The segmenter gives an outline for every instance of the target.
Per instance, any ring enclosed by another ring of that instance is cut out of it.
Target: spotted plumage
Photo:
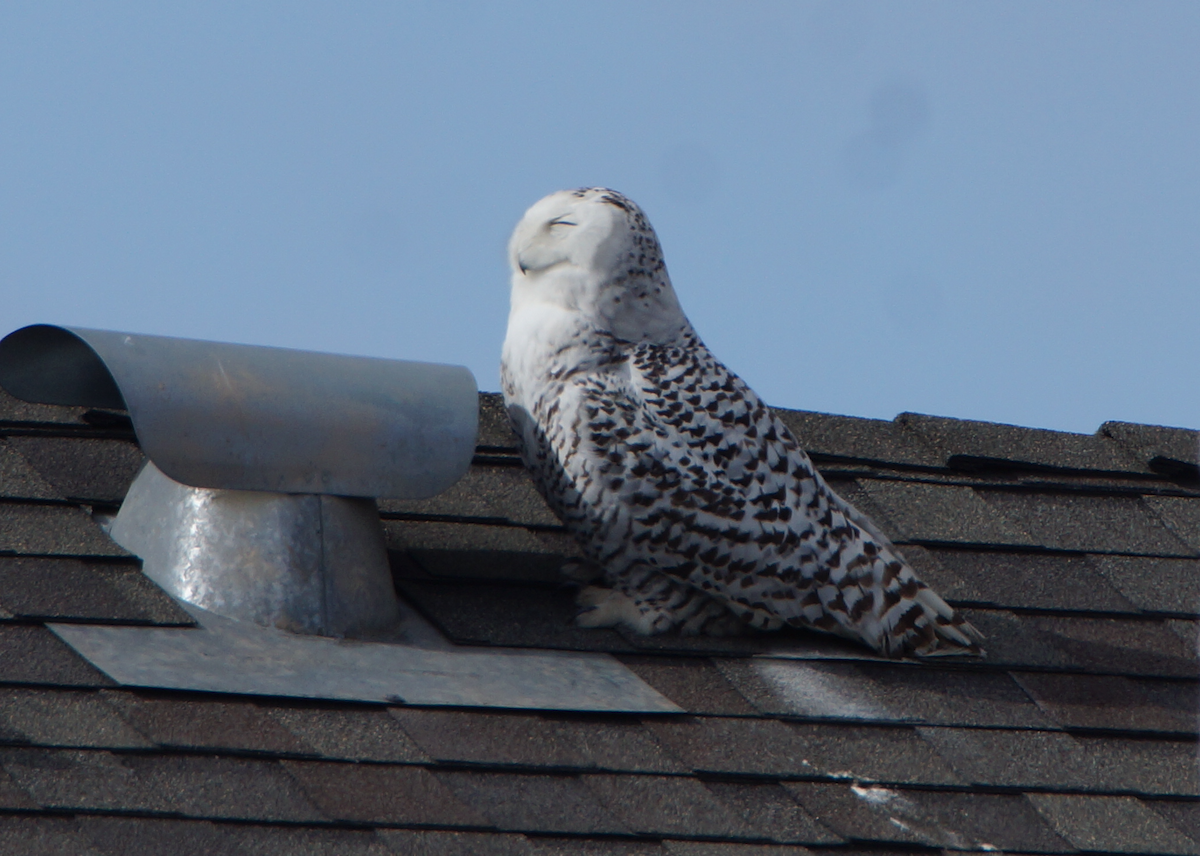
[[[512,304],[501,367],[505,402],[534,483],[609,585],[581,591],[579,623],[584,626],[625,625],[639,632],[731,633],[746,625],[766,631],[789,624],[857,639],[886,654],[978,653],[981,636],[920,580],[880,530],[828,487],[794,437],[748,386],[715,358],[699,338],[677,302],[654,231],[637,205],[613,190],[592,188],[555,193],[536,203],[517,226],[510,244]]]

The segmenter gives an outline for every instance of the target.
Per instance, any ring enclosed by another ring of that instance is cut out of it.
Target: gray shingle
[[[27,619],[190,626],[195,622],[173,599],[141,572],[139,564],[134,561],[92,561],[70,558],[0,557],[0,606],[14,616]]]
[[[975,490],[969,487],[859,478],[858,482],[869,502],[858,507],[873,518],[871,507],[880,509],[882,519],[876,520],[893,540],[967,545],[1028,547],[1037,545],[1035,538],[1030,536],[1021,525],[1008,518],[1004,511],[985,502]],[[852,503],[859,505],[854,498],[847,497]]]
[[[301,754],[306,748],[295,736],[262,710],[258,703],[200,694],[194,697],[157,696],[125,690],[114,690],[105,692],[106,700],[132,725],[150,740],[160,745],[228,751],[233,750]]]
[[[501,448],[516,451],[517,439],[510,426],[501,393],[486,393],[480,392],[479,428],[477,442],[480,447]]]
[[[1200,854],[1197,844],[1181,833],[1163,823],[1161,818],[1133,797],[1114,797],[1047,794],[1029,794],[1029,800],[1063,837],[1082,850],[1153,854]]]
[[[0,436],[0,497],[10,499],[62,500],[64,497],[47,482],[6,438]]]
[[[531,840],[536,856],[669,856],[663,847],[654,842],[609,839],[556,838],[540,836]]]
[[[388,549],[406,551],[427,574],[441,578],[499,579],[519,581],[560,582],[559,568],[566,560],[579,552],[567,537],[535,534],[518,527],[456,523],[383,520]]]
[[[746,822],[756,835],[779,843],[836,844],[843,840],[823,825],[799,804],[784,788],[777,784],[752,784],[728,782],[711,782],[706,784],[710,792]]]
[[[663,842],[669,856],[807,856],[812,852],[803,847],[783,844],[769,845],[718,842],[676,841],[668,840]]]
[[[676,835],[735,838],[752,836],[753,832],[744,820],[723,804],[698,780],[682,777],[590,775],[583,778],[586,785],[630,829],[636,832],[658,836]]]
[[[1009,611],[962,608],[962,615],[985,636],[986,663],[992,667],[1009,667],[1023,668],[1081,670],[1083,666],[1066,652],[1055,645],[1053,638],[1033,625],[1028,616],[1017,615]]]
[[[7,816],[0,819],[0,851],[11,856],[101,856],[105,852],[93,846],[79,831],[75,822],[71,819],[56,817],[35,817]],[[180,856],[188,856],[185,850]]]
[[[939,451],[943,460],[963,467],[984,466],[992,462],[1072,470],[1114,472],[1145,472],[1146,468],[1128,454],[1120,445],[1103,435],[1084,435],[985,422],[930,416],[912,413],[903,413],[896,417],[897,423],[917,433],[928,443]],[[955,458],[967,458],[960,462]]]
[[[305,761],[284,761],[283,766],[303,787],[309,798],[327,817],[344,821],[385,825],[486,826],[486,822],[479,812],[461,802],[431,773],[421,767]]]
[[[126,759],[108,752],[90,751],[57,751],[42,749],[0,749],[0,764],[16,784],[26,792],[41,806],[53,809],[76,809],[144,811],[167,811],[172,809],[171,795],[155,790],[125,763]]]
[[[734,661],[718,662],[718,666],[734,685],[764,713],[805,717],[934,724],[1039,728],[1051,723],[1009,676],[990,672],[942,669],[924,665],[906,666],[834,663],[809,663],[761,658],[749,663]]]
[[[18,425],[22,424],[31,425],[43,424],[47,425],[66,424],[79,426],[88,424],[81,418],[88,408],[34,404],[25,402],[10,395],[7,391],[0,389],[0,424]]]
[[[1143,610],[1193,614],[1200,613],[1200,559],[1166,559],[1141,557],[1093,556],[1094,565],[1107,581],[1135,605]]]
[[[636,655],[621,655],[620,660],[644,681],[685,710],[699,714],[730,715],[752,715],[756,710],[734,687],[709,660],[696,658],[685,659]]]
[[[1160,744],[1156,741],[1131,741],[1112,738],[1077,738],[1061,732],[928,727],[919,729],[923,735],[967,782],[984,786],[1027,789],[1081,789],[1097,791],[1144,790],[1148,793],[1177,793],[1186,784],[1180,779],[1178,742]],[[1155,772],[1146,767],[1155,760],[1163,761],[1165,769]]]
[[[248,856],[278,856],[283,853],[289,856],[391,856],[395,853],[377,833],[363,830],[293,827],[221,824],[220,828],[228,850],[209,850],[210,854],[234,852]]]
[[[3,501],[0,505],[0,552],[33,555],[128,557],[132,556],[111,540],[86,512],[76,506],[22,504]]]
[[[1028,672],[1013,672],[1012,676],[1046,714],[1055,722],[1070,728],[1170,732],[1191,734],[1197,732],[1197,709],[1200,693],[1195,682],[1160,682],[1112,676],[1077,675]]]
[[[389,846],[392,852],[409,856],[477,856],[481,854],[493,854],[497,856],[534,856],[533,844],[524,836],[517,834],[401,830],[380,830],[373,834]]]
[[[114,682],[83,659],[49,630],[41,626],[0,624],[0,683],[18,683],[89,687],[112,686]]]
[[[1161,817],[1173,828],[1189,836],[1194,841],[1200,841],[1200,802],[1192,801],[1185,802],[1174,800],[1142,800],[1142,804]]]
[[[118,504],[122,501],[145,459],[138,445],[130,440],[83,437],[53,437],[13,436],[7,441],[63,496],[84,501]]]
[[[940,467],[943,462],[932,448],[928,447],[917,435],[895,422],[774,408],[776,414],[790,430],[806,451],[823,456],[915,466]]]
[[[870,786],[806,783],[789,783],[784,785],[809,811],[846,838],[883,843],[917,843],[954,849],[995,849],[1041,853],[1072,852],[1073,848],[1052,831],[1024,797],[986,794],[947,793],[892,789]]]
[[[1159,471],[1171,472],[1170,462],[1183,465],[1173,471],[1182,473],[1195,470],[1200,449],[1200,432],[1188,429],[1146,425],[1110,421],[1103,424],[1098,432],[1115,440],[1140,461]]]
[[[430,760],[412,741],[400,725],[386,710],[373,706],[328,705],[317,703],[279,703],[270,707],[263,705],[264,712],[285,728],[303,744],[305,750],[329,759],[358,761],[367,760],[394,762],[421,762]]]
[[[939,549],[929,550],[936,562],[951,573],[955,581],[949,588],[938,585],[935,576],[921,575],[943,597],[950,601],[1003,608],[1077,610],[1138,613],[1140,609],[1119,593],[1086,557],[1073,555]]]
[[[437,772],[436,777],[465,804],[481,814],[491,823],[506,831],[596,834],[629,832],[627,828],[611,814],[577,776],[468,772]]]
[[[123,748],[148,748],[151,744],[133,729],[94,691],[79,691],[5,688],[0,690],[0,729],[18,735],[19,740],[44,746]]]
[[[76,819],[74,825],[78,835],[87,840],[100,852],[114,856],[129,854],[170,854],[174,856],[210,856],[217,853],[244,853],[227,834],[228,829],[210,821],[198,820],[104,817],[81,817]]]
[[[445,762],[572,768],[583,768],[589,762],[572,736],[554,723],[534,714],[475,711],[456,711],[410,708],[393,708],[391,712],[414,742],[433,759]]]
[[[1026,624],[1035,628],[1076,663],[1089,671],[1120,674],[1190,678],[1200,674],[1194,643],[1188,644],[1161,620],[1130,620],[1059,616],[1025,616],[1020,619]]]
[[[1097,553],[1118,553],[1160,556],[1195,556],[1198,550],[1180,541],[1138,497],[979,490],[987,504],[1031,534],[1037,544],[1045,548]]]
[[[431,499],[421,500],[380,500],[380,511],[385,515],[431,515],[470,518],[491,518],[519,525],[559,526],[560,522],[550,510],[536,490],[528,474],[523,467],[474,465],[463,478],[448,490]]]
[[[1197,765],[1197,743],[1193,740],[1166,740],[1132,739],[1103,736],[1082,736],[1075,738],[1100,783],[1099,790],[1120,792],[1133,792],[1140,795],[1160,796],[1200,796],[1200,772]]]
[[[607,629],[582,629],[575,626],[574,594],[566,589],[541,586],[519,586],[478,583],[449,583],[399,579],[396,584],[401,593],[412,602],[451,640],[463,644],[489,644],[505,646],[553,648],[590,651],[631,652],[636,648],[615,631]]]
[[[1195,551],[1200,550],[1200,498],[1192,497],[1160,496],[1146,496],[1143,501],[1166,525],[1177,537]]]
[[[672,747],[673,751],[694,769],[705,772],[800,777],[824,776],[867,781],[936,784],[962,784],[960,780],[910,728],[874,727],[787,723],[761,719],[678,718],[653,723],[648,726]]]

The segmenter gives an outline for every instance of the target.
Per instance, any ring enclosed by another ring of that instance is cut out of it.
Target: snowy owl
[[[508,245],[512,274],[511,307],[501,369],[505,404],[536,487],[608,583],[581,590],[577,622],[584,627],[625,626],[639,633],[729,633],[746,626],[768,631],[788,624],[856,639],[889,656],[979,653],[980,634],[919,579],[878,527],[830,489],[789,431],[748,386],[713,356],[687,320],[670,282],[656,235],[637,204],[605,187],[552,193],[529,208]]]

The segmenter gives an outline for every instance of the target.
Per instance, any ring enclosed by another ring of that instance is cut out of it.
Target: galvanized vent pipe
[[[478,399],[473,375],[460,367],[34,324],[0,339],[0,387],[28,402],[127,409],[141,447],[150,460],[134,482],[111,530],[114,539],[143,559],[145,572],[172,594],[218,614],[298,632],[338,636],[368,636],[387,632],[396,623],[397,607],[374,498],[427,498],[453,485],[470,467],[477,429]]]

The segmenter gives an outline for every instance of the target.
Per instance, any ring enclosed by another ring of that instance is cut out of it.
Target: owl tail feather
[[[882,640],[883,653],[892,656],[902,656],[908,653],[921,657],[948,656],[983,656],[985,652],[981,644],[985,637],[931,589],[920,583],[920,589],[910,600],[907,607],[899,610],[900,614],[892,627],[884,632]]]

